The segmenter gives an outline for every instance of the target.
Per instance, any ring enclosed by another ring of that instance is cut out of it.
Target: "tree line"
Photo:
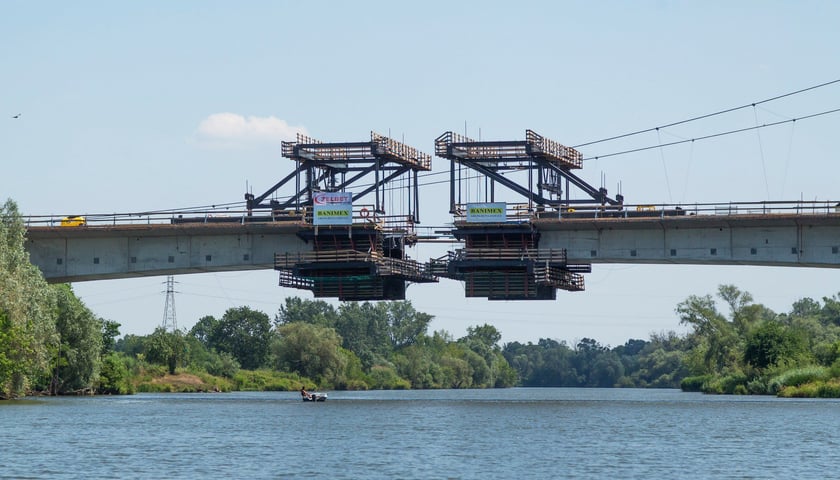
[[[173,388],[160,378],[178,373],[200,379],[198,388],[231,389],[298,389],[301,385],[332,389],[479,388],[522,386],[680,388],[711,393],[761,394],[840,397],[840,297],[795,301],[790,312],[779,314],[754,301],[751,295],[731,285],[721,285],[715,295],[690,296],[674,309],[679,322],[689,327],[688,333],[661,332],[611,348],[588,337],[572,344],[545,338],[533,343],[510,342],[500,346],[501,333],[490,324],[471,326],[460,339],[443,330],[428,333],[432,316],[415,310],[409,302],[346,302],[337,307],[323,301],[289,297],[273,317],[245,306],[230,308],[219,318],[209,316],[199,319],[191,329],[171,332],[158,327],[151,335],[120,337],[118,323],[97,317],[74,294],[70,285],[48,285],[25,251],[25,230],[15,203],[9,200],[0,209],[0,399],[36,392],[52,394],[123,393]]]

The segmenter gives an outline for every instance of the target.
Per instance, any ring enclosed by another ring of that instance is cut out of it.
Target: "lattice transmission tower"
[[[171,276],[167,276],[166,285],[166,298],[162,326],[164,330],[174,332],[178,329],[177,325],[174,293],[175,295],[174,284],[175,284],[174,277],[170,275]]]

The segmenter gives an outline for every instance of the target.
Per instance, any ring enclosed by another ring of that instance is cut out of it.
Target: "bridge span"
[[[312,278],[339,261],[345,270],[355,265],[365,273],[393,274],[409,282],[430,282],[442,277],[469,282],[478,270],[508,270],[530,259],[532,268],[560,261],[572,277],[588,272],[590,263],[745,265],[840,268],[840,214],[831,201],[817,205],[787,204],[781,210],[778,204],[727,204],[683,210],[679,215],[666,214],[675,210],[659,206],[627,206],[623,215],[598,216],[598,211],[548,215],[539,212],[511,215],[502,223],[471,223],[458,215],[451,226],[418,229],[411,242],[449,242],[451,249],[446,257],[420,262],[403,257],[390,258],[369,248],[371,227],[376,231],[382,226],[356,211],[353,225],[321,227],[316,236],[331,235],[341,248],[313,253],[313,226],[305,216],[269,221],[247,221],[247,216],[195,218],[189,221],[149,217],[122,224],[115,218],[102,218],[82,226],[59,226],[58,218],[41,225],[32,222],[27,230],[27,247],[32,263],[40,268],[48,282],[70,282],[150,276],[260,269],[279,269],[283,285],[283,270]],[[498,297],[498,289],[512,286],[495,286],[476,292],[476,296]],[[580,290],[574,284],[575,278],[566,278],[571,290]],[[295,284],[283,286],[313,287],[299,280]],[[492,239],[484,246],[483,238]]]
[[[575,172],[583,168],[582,153],[526,129],[524,140],[477,141],[450,131],[435,138],[435,156],[449,161],[449,210],[453,223],[423,232],[420,226],[419,173],[431,171],[431,155],[372,131],[369,140],[354,142],[323,142],[303,135],[282,144],[281,155],[293,161],[296,168],[259,196],[246,191],[243,212],[178,212],[163,216],[129,216],[69,217],[61,220],[29,218],[27,247],[32,261],[50,282],[70,282],[143,276],[274,268],[279,274],[279,286],[310,290],[317,297],[333,297],[343,300],[403,300],[408,283],[432,283],[447,278],[463,282],[466,296],[499,300],[551,300],[558,290],[584,291],[584,274],[600,263],[755,265],[840,268],[840,204],[833,202],[764,202],[681,205],[634,205],[625,203],[623,194],[609,195],[606,188],[592,186]],[[445,255],[425,261],[408,257],[407,248],[424,241],[448,242],[453,246]]]

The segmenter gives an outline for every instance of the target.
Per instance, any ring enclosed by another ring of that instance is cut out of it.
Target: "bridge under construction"
[[[611,196],[605,187],[593,187],[573,172],[583,167],[581,153],[527,129],[524,140],[478,141],[447,131],[434,141],[435,156],[449,161],[449,210],[453,223],[440,227],[424,227],[420,222],[419,172],[431,172],[431,155],[373,131],[367,141],[325,143],[303,135],[282,144],[282,156],[288,160],[292,171],[260,195],[247,191],[242,211],[190,211],[128,216],[28,217],[27,247],[32,261],[51,283],[186,273],[274,268],[279,274],[279,286],[309,290],[316,296],[346,300],[404,300],[409,283],[433,283],[445,278],[463,282],[466,296],[500,300],[555,300],[558,290],[574,292],[585,290],[584,276],[596,263],[653,263],[769,265],[840,268],[840,213],[836,202],[763,202],[730,204],[654,205],[625,204],[622,194]],[[446,242],[456,247],[440,257],[422,261],[408,257],[406,249],[420,242]],[[468,180],[483,184],[483,199],[461,202]],[[497,201],[502,190],[519,201]]]

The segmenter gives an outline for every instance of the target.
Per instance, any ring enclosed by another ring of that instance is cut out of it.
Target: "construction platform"
[[[408,258],[405,254],[402,236],[390,236],[381,229],[362,225],[356,225],[345,228],[311,228],[299,230],[298,235],[312,244],[313,251],[275,254],[274,269],[280,272],[279,286],[310,290],[317,297],[330,297],[342,300],[404,300],[407,283],[437,283],[439,278],[430,272],[428,266]]]

